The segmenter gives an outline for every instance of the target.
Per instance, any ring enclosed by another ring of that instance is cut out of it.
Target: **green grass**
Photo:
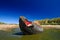
[[[49,29],[47,30],[46,30],[42,33],[32,35],[28,36],[30,35],[23,36],[22,40],[26,39],[27,40],[60,40],[60,30],[53,29]]]
[[[44,32],[38,34],[28,35],[22,35],[16,36],[12,36],[13,33],[15,33],[15,31],[13,32],[14,31],[8,32],[0,31],[0,40],[60,40],[60,30],[54,29],[45,29]]]

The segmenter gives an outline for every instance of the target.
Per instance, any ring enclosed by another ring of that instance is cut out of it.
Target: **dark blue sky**
[[[60,17],[60,0],[0,0],[0,20],[1,22],[12,23],[18,23],[19,17],[20,15],[21,17],[21,15],[26,17],[30,20],[32,21],[33,20],[38,20],[47,18],[51,18]]]

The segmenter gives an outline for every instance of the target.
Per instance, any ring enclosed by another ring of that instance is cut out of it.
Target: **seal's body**
[[[19,26],[21,30],[24,34],[34,34],[38,32],[39,32],[43,31],[39,29],[43,29],[44,28],[37,27],[37,25],[33,23],[32,22],[27,20],[27,19],[22,16],[20,16],[19,21]]]

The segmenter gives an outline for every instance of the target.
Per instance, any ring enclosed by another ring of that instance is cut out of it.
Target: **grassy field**
[[[19,31],[14,31],[18,29],[13,29],[13,30],[9,32],[1,31],[0,32],[0,40],[60,40],[60,29],[44,29],[44,32],[38,34],[28,35],[12,35],[17,32]]]
[[[49,30],[44,29],[46,30],[42,33],[37,34],[33,35],[28,36],[30,35],[23,36],[23,38],[21,38],[22,40],[26,39],[27,40],[60,40],[60,30],[52,29],[47,29]]]

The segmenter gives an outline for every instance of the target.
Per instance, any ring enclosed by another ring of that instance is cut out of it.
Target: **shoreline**
[[[44,28],[48,28],[47,29],[51,28],[60,29],[60,25],[40,25]]]
[[[5,31],[10,30],[14,28],[19,28],[19,26],[14,24],[0,24],[0,30],[1,30]]]
[[[11,24],[0,24],[0,30],[6,31],[9,30],[16,28],[19,28],[19,25]],[[45,29],[52,29],[50,28],[60,29],[60,25],[39,25]]]

